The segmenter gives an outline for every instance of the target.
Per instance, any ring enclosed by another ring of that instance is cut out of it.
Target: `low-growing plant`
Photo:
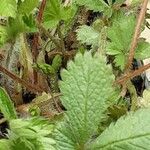
[[[63,95],[61,98],[61,100],[66,109],[65,116],[63,120],[57,125],[55,130],[53,130],[53,140],[48,143],[47,149],[50,149],[50,143],[53,143],[56,149],[60,149],[61,150],[65,149],[71,150],[80,149],[84,150],[85,149],[103,149],[105,150],[110,149],[114,150],[115,149],[137,149],[142,147],[144,149],[149,147],[145,143],[149,142],[149,136],[150,129],[149,122],[149,118],[150,108],[142,108],[135,112],[130,112],[113,123],[107,128],[99,135],[98,130],[98,126],[104,117],[104,113],[109,106],[109,93],[113,93],[115,89],[112,85],[115,79],[110,65],[106,65],[106,59],[99,55],[92,56],[90,52],[87,52],[83,55],[78,53],[74,61],[75,62],[71,61],[68,65],[67,70],[63,70],[62,75],[62,80],[60,84],[60,88]],[[22,121],[17,119],[10,121],[10,129],[8,138],[10,143],[13,141],[13,145],[14,146],[10,145],[10,149],[17,149],[21,143],[21,145],[25,150],[29,147],[33,149],[41,149],[38,142],[42,142],[40,135],[45,137],[51,131],[48,127],[45,134],[45,129],[38,131],[40,124],[36,124],[35,129],[34,128],[34,120],[32,125],[28,120]],[[6,144],[3,139],[0,143],[2,146]],[[1,99],[1,101],[5,101],[5,99]],[[35,123],[38,120],[34,119]],[[44,127],[44,121],[42,127]],[[13,135],[16,133],[18,135]],[[23,143],[25,144],[23,147]]]
[[[132,65],[133,59],[142,60],[149,57],[150,44],[143,38],[138,37],[148,23],[143,22],[146,11],[147,0],[142,2],[138,0],[132,1],[124,7],[125,0],[74,0],[70,1],[56,0],[50,0],[39,2],[39,0],[29,1],[31,0],[20,0],[16,1],[4,0],[0,2],[3,7],[0,11],[0,15],[4,17],[4,25],[0,25],[0,44],[3,45],[8,42],[15,45],[19,41],[18,47],[22,55],[20,56],[24,71],[22,79],[16,76],[4,68],[0,66],[0,71],[8,75],[29,89],[37,92],[44,92],[35,86],[26,82],[23,77],[29,74],[29,68],[37,70],[45,74],[51,91],[50,95],[47,99],[50,97],[54,98],[55,93],[61,93],[60,100],[64,110],[60,112],[54,117],[50,118],[50,120],[42,119],[38,116],[34,118],[19,118],[11,100],[4,89],[0,87],[0,109],[4,116],[4,121],[8,121],[8,128],[5,139],[0,140],[0,145],[1,149],[15,150],[19,149],[30,150],[30,149],[47,150],[120,150],[150,149],[150,134],[149,115],[150,111],[149,104],[149,91],[144,91],[143,98],[139,97],[133,84],[131,79],[135,76],[140,74],[144,71],[149,68],[149,64],[134,71],[132,69]],[[71,31],[75,46],[66,45]],[[97,14],[93,21],[87,23],[90,12]],[[35,43],[28,41],[27,33],[33,34]],[[73,37],[76,31],[77,40]],[[39,53],[38,45],[42,47]],[[36,8],[41,4],[38,12]],[[35,79],[37,71],[33,73]],[[32,47],[32,56],[29,48]],[[128,91],[128,99],[125,93]],[[38,17],[35,20],[36,12]],[[49,59],[48,54],[51,54]],[[61,116],[60,120],[57,119]]]

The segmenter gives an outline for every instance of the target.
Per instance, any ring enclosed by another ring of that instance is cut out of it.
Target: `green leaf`
[[[93,10],[95,12],[103,12],[103,14],[109,18],[112,16],[112,9],[113,11],[112,6],[112,2],[108,2],[109,4],[106,3],[106,1],[102,0],[93,0],[95,1],[91,0],[75,0],[75,1],[79,6],[83,6],[90,10]]]
[[[61,12],[63,8],[60,2],[60,0],[48,0],[46,6],[44,13],[44,22],[49,22],[51,19],[53,23],[54,22],[58,24],[58,22],[62,19],[61,14]]]
[[[37,63],[39,64],[35,64],[37,65],[35,66],[34,67],[40,70],[47,75],[50,74],[55,74],[55,70],[54,69],[51,65],[43,63],[41,64]]]
[[[128,111],[126,106],[122,104],[118,105],[113,105],[109,107],[108,108],[108,112],[109,118],[110,116],[113,120],[117,121],[121,116],[125,115]]]
[[[62,150],[67,150],[83,148],[89,137],[90,137],[97,131],[98,125],[101,119],[102,114],[107,107],[106,102],[109,96],[107,93],[111,93],[113,90],[112,85],[114,78],[112,71],[110,66],[106,65],[105,59],[101,56],[92,57],[90,52],[85,52],[85,55],[77,54],[74,62],[71,61],[68,65],[67,70],[63,70],[62,75],[61,73],[62,78],[62,82],[60,84],[60,88],[63,96],[61,98],[63,105],[67,110],[66,115],[66,122],[61,126],[66,126],[59,129],[56,134],[56,138],[58,142],[58,147]]]
[[[93,0],[95,1],[91,0],[75,0],[77,4],[82,5],[80,6],[85,6],[86,7],[90,10],[96,11],[100,11],[100,12],[105,10],[105,9],[109,8],[109,5],[102,0]]]
[[[39,1],[40,0],[24,0],[23,2],[19,3],[18,9],[19,13],[25,14],[29,14],[32,10],[33,11],[34,8],[38,7]]]
[[[48,0],[46,6],[44,13],[44,20],[43,18],[44,22],[44,27],[51,29],[54,29],[52,28],[57,27],[58,23],[62,20],[65,21],[65,22],[66,27],[71,19],[72,21],[72,19],[74,15],[77,10],[77,9],[76,5],[73,5],[73,4],[69,6],[65,7],[63,5],[61,1],[59,0]]]
[[[0,0],[0,16],[9,17],[15,17],[16,15],[17,8],[17,4],[16,4],[15,0]]]
[[[138,59],[143,60],[150,57],[150,51],[149,53],[150,49],[150,43],[144,41],[140,41],[138,44],[135,55],[135,58]]]
[[[31,118],[25,120],[19,119],[11,120],[10,124],[10,128],[8,136],[9,138],[11,149],[16,150],[24,149],[27,150],[48,150],[48,148],[52,150],[56,150],[55,149],[54,147],[56,143],[55,141],[50,135],[52,132],[55,126],[46,120],[39,118]]]
[[[29,32],[37,32],[38,30],[36,26],[35,18],[34,18],[33,14],[29,14],[31,15],[24,15],[22,18],[23,21],[29,29]]]
[[[116,66],[119,67],[120,67],[121,70],[123,70],[125,66],[126,60],[127,57],[125,55],[119,54],[115,56],[115,60],[114,61]]]
[[[149,146],[150,138],[150,119],[149,115],[150,113],[150,109],[141,109],[137,111],[138,112],[128,114],[126,117],[122,117],[118,120],[116,124],[111,124],[109,128],[107,129],[93,142],[91,148],[89,145],[89,149],[92,150],[120,150],[122,149],[127,150],[131,150],[150,149],[150,144]]]
[[[0,25],[0,47],[6,42],[7,38],[7,34],[6,27]]]
[[[130,4],[130,7],[134,7],[138,6],[141,2],[140,0],[130,0],[128,3],[129,6]]]
[[[116,66],[119,66],[123,71],[127,57],[128,51],[129,53],[130,45],[134,31],[136,20],[134,15],[128,15],[128,16],[122,13],[119,15],[113,21],[112,27],[108,28],[108,38],[110,39],[110,43],[109,41],[106,48],[106,53],[110,55],[115,55],[115,60]]]
[[[19,34],[23,32],[28,31],[27,27],[23,21],[22,16],[16,16],[18,17],[14,19],[12,18],[9,19],[9,23],[7,27],[6,28],[8,36],[8,38],[12,40],[12,39],[16,38]]]
[[[3,150],[11,150],[11,149],[9,145],[9,140],[3,139],[1,139],[0,142],[0,149]]]
[[[8,95],[4,89],[0,87],[0,109],[2,113],[3,113],[5,118],[8,120],[14,119],[17,118],[17,115],[14,107],[13,104]]]
[[[115,0],[114,5],[119,5],[123,4],[126,0]]]
[[[56,55],[53,60],[52,62],[52,66],[56,72],[57,72],[61,65],[62,61],[62,57],[60,55]]]
[[[92,27],[85,25],[81,26],[80,27],[77,31],[77,38],[80,42],[81,40],[81,43],[89,45],[98,45],[98,42],[99,38],[98,40],[99,34],[99,32],[97,31]]]
[[[43,22],[43,27],[44,25],[45,29],[51,29],[49,30],[56,28],[59,22],[58,20],[47,20]]]
[[[67,21],[71,19],[73,19],[73,17],[75,14],[77,10],[77,6],[72,4],[72,5],[64,7],[63,6],[63,11],[61,17],[62,15],[62,20]]]

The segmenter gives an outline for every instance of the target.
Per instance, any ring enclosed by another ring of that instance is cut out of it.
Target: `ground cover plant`
[[[150,149],[150,116],[149,118],[150,110],[150,91],[144,87],[139,89],[142,83],[137,86],[135,82],[136,77],[141,75],[146,70],[150,68],[150,64],[136,68],[134,62],[140,62],[145,59],[150,57],[150,43],[140,36],[141,32],[145,29],[145,26],[149,27],[147,20],[150,16],[146,11],[147,9],[148,0],[133,0],[129,1],[123,0],[43,0],[0,0],[0,47],[0,109],[1,113],[0,120],[0,149],[3,150],[104,150],[133,150]]]

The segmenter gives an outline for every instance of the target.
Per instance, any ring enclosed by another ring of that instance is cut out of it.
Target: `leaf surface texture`
[[[78,53],[74,62],[71,61],[68,65],[67,70],[63,70],[62,75],[62,80],[63,80],[60,84],[60,88],[63,95],[60,99],[67,110],[66,115],[66,119],[65,121],[58,130],[56,134],[56,138],[58,142],[59,149],[64,150],[69,150],[74,149],[83,148],[88,139],[94,134],[97,130],[98,125],[101,119],[101,116],[106,107],[105,101],[108,99],[108,93],[111,93],[113,89],[112,85],[114,78],[112,74],[111,67],[107,65],[104,58],[99,56],[95,57],[91,57],[91,53],[87,52],[83,55]]]

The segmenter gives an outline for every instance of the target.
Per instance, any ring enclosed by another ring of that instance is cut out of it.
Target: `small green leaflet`
[[[113,10],[113,5],[119,5],[124,4],[122,3],[126,1],[124,0],[115,0],[115,2],[111,0],[107,0],[107,2],[103,0],[74,0],[77,4],[81,6],[85,6],[87,9],[92,10],[95,12],[103,12],[105,16],[109,17],[107,18],[111,17]]]
[[[79,29],[77,29],[77,38],[81,43],[89,45],[98,45],[99,34],[101,34],[93,28],[93,27],[85,25],[82,26],[81,25]]]
[[[24,14],[30,14],[31,12],[31,10],[32,12],[34,8],[38,7],[39,3],[39,0],[25,0],[21,2],[18,7],[18,12]]]
[[[147,58],[150,58],[150,43],[149,43],[145,41],[140,41],[138,44],[137,48],[136,49],[135,58],[141,60],[143,60]]]
[[[95,1],[91,0],[75,0],[78,5],[79,3],[79,5],[87,7],[89,10],[97,11],[101,11],[100,12],[105,10],[106,9],[110,8],[109,7],[109,5],[107,3],[102,0],[93,0]]]
[[[46,120],[39,117],[34,117],[36,118],[20,119],[14,119],[9,122],[8,136],[7,134],[8,139],[2,140],[0,140],[0,148],[3,150],[21,150],[19,149],[28,150],[56,150],[55,147],[56,142],[51,136],[52,131],[53,133],[54,126],[53,124]]]
[[[53,60],[52,63],[52,67],[54,68],[55,72],[57,72],[61,66],[62,61],[62,57],[60,55],[56,55]]]
[[[7,17],[15,17],[16,16],[17,8],[17,2],[16,4],[15,0],[0,0],[0,16]]]
[[[127,60],[130,47],[135,27],[136,20],[134,15],[125,15],[124,13],[120,13],[113,21],[113,22],[112,26],[108,28],[108,37],[110,40],[107,45],[106,49],[106,53],[109,55],[111,55],[115,56],[115,57],[114,61],[116,66],[120,67],[121,70],[123,70],[125,66]],[[139,39],[139,40],[135,53],[135,58],[141,60],[145,59],[150,57],[150,52],[149,54],[150,47],[150,43],[147,42],[143,40]]]
[[[8,120],[14,119],[17,118],[17,113],[16,115],[15,106],[14,108],[13,104],[11,100],[4,89],[0,87],[0,109],[2,113],[3,113],[5,118]]]
[[[61,100],[66,109],[67,109],[65,122],[58,129],[55,135],[57,140],[58,148],[62,150],[67,150],[84,149],[84,147],[89,138],[97,131],[98,125],[101,119],[101,114],[105,111],[107,107],[106,102],[109,96],[107,93],[111,93],[113,91],[112,84],[114,80],[114,76],[112,73],[111,66],[107,65],[105,59],[101,56],[98,55],[93,57],[90,52],[85,52],[85,55],[77,54],[74,62],[71,61],[68,65],[67,70],[63,70],[62,75],[61,73],[62,79],[60,83],[60,88],[63,95],[61,98]]]
[[[6,27],[0,25],[0,47],[6,42],[7,38],[7,32]]]
[[[123,70],[125,65],[126,60],[128,56],[127,57],[130,47],[130,45],[134,31],[136,20],[134,15],[130,15],[120,14],[118,17],[113,20],[113,22],[112,26],[108,28],[108,38],[110,39],[110,43],[109,41],[106,48],[106,53],[109,55],[113,55],[115,56],[115,60],[116,66],[119,66],[121,70]]]
[[[70,20],[76,11],[76,7],[73,5],[65,7],[63,5],[61,1],[62,0],[47,0],[46,9],[45,7],[44,16],[44,23],[43,23],[46,28],[50,28],[51,29],[55,27],[57,27],[58,23],[63,20],[63,21],[67,21],[66,22]]]
[[[9,40],[12,39],[10,40],[14,39],[13,40],[21,33],[27,31],[28,28],[27,27],[25,23],[24,23],[21,15],[17,16],[16,18],[10,19],[9,24],[6,28],[7,32],[7,36]]]

